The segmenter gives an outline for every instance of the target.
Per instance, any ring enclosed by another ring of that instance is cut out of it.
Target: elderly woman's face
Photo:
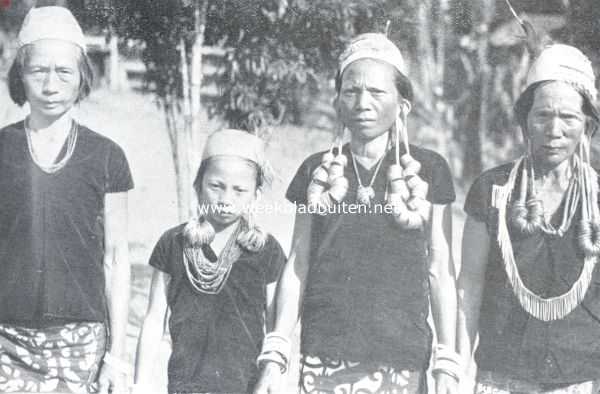
[[[339,95],[337,99],[337,105],[338,115],[343,123],[352,132],[352,138],[364,140],[370,140],[379,136],[388,131],[398,116],[401,97],[395,85],[395,72],[393,67],[386,63],[370,59],[361,59],[352,63],[344,70],[341,80]]]
[[[570,158],[575,151],[586,127],[586,117],[582,110],[583,104],[583,98],[575,89],[566,83],[558,82],[551,82],[539,86],[534,93],[534,100],[527,118],[527,132],[529,136],[534,156],[542,165],[553,167]]]
[[[50,119],[58,117],[73,107],[78,98],[81,79],[78,64],[81,53],[79,48],[74,44],[58,40],[44,39],[31,44],[23,71],[23,82],[26,96],[31,108],[32,114],[40,115]]]

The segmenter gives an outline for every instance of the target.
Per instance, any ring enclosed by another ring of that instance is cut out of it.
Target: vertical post
[[[110,29],[109,48],[109,86],[110,90],[114,91],[119,90],[121,78],[120,77],[119,57],[118,48],[118,37],[116,33],[113,28]]]

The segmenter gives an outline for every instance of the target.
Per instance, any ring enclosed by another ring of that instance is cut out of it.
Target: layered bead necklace
[[[238,243],[238,238],[242,229],[242,220],[240,220],[235,229],[228,239],[225,246],[215,262],[210,260],[204,255],[203,246],[208,246],[208,243],[200,245],[185,245],[183,251],[183,261],[187,277],[193,288],[200,293],[211,294],[218,294],[223,288],[227,280],[235,261],[237,261],[241,254],[241,249]]]

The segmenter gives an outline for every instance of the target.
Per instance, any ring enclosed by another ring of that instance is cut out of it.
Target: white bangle
[[[278,365],[282,374],[283,374],[287,371],[288,361],[278,352],[268,352],[266,353],[262,353],[258,356],[257,361],[257,365],[261,368],[265,364],[270,362],[274,363]]]
[[[454,350],[443,344],[437,344],[434,350],[434,356],[432,369],[432,373],[442,372],[445,373],[459,381],[462,372],[460,355]]]
[[[126,362],[119,358],[117,358],[113,356],[108,352],[106,352],[103,358],[103,362],[108,365],[115,370],[124,374],[129,375],[129,366]]]
[[[291,350],[291,343],[287,336],[277,332],[270,332],[265,336],[260,354],[257,359],[257,364],[260,364],[264,362],[273,362],[279,365],[283,374],[287,370],[290,358]]]

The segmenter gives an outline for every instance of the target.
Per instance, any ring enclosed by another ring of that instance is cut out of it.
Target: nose
[[[227,188],[227,189],[222,190],[219,195],[218,200],[219,205],[226,207],[229,207],[233,205],[233,190]]]
[[[59,84],[57,73],[53,70],[49,70],[44,79],[42,89],[43,87],[43,93],[46,95],[51,95],[57,92],[58,90],[58,82]]]
[[[553,116],[548,123],[546,131],[546,133],[549,137],[553,138],[557,138],[561,137],[563,132],[562,130],[562,126],[560,118],[557,116]]]
[[[369,108],[370,99],[370,95],[369,92],[364,89],[361,89],[357,94],[355,105],[355,108],[359,110],[365,109]]]

